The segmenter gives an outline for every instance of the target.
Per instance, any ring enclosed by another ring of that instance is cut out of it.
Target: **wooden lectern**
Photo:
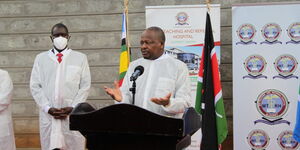
[[[128,104],[116,104],[97,110],[87,103],[81,103],[75,107],[70,116],[70,129],[80,131],[80,133],[86,137],[87,141],[87,148],[90,150],[180,150],[191,144],[191,135],[197,131],[200,127],[200,115],[192,108],[188,108],[184,113],[182,119],[173,118],[164,116],[151,112],[140,107]]]

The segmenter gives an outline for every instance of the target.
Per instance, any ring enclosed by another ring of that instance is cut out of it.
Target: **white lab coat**
[[[85,146],[85,139],[78,131],[69,131],[69,118],[62,120],[54,119],[48,112],[49,108],[53,107],[57,108],[68,107],[75,107],[78,103],[85,102],[88,96],[91,82],[90,71],[86,55],[79,52],[68,49],[61,52],[63,53],[62,62],[58,63],[56,55],[57,51],[51,50],[43,52],[36,56],[31,76],[30,85],[32,95],[40,110],[40,134],[42,150],[51,150],[54,148],[60,148],[66,150],[83,150]]]
[[[168,55],[163,55],[155,60],[150,60],[142,58],[132,62],[129,67],[124,79],[123,83],[121,87],[122,97],[122,103],[132,103],[132,94],[129,90],[130,87],[132,87],[132,82],[130,81],[130,77],[134,71],[135,68],[140,65],[144,67],[144,72],[136,81],[136,86],[135,105],[136,105],[151,111],[162,115],[176,117],[181,117],[185,109],[191,106],[191,97],[190,82],[188,70],[186,64]],[[154,97],[165,97],[168,93],[172,93],[170,101],[170,105],[166,107],[153,103],[150,99]]]
[[[7,71],[5,71],[0,69],[0,150],[16,150],[15,143],[13,128],[13,124],[11,116],[11,98],[12,94],[13,86],[11,79]]]

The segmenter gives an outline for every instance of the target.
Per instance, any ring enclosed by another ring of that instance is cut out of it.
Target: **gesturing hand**
[[[119,85],[117,81],[114,81],[114,88],[109,88],[105,86],[104,87],[105,92],[109,95],[115,100],[119,102],[123,101],[122,100],[122,93],[121,93]]]
[[[165,97],[161,98],[151,98],[151,101],[159,105],[167,106],[170,102],[171,93],[167,94]]]

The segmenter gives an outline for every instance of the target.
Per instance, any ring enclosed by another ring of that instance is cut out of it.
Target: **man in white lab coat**
[[[85,102],[88,96],[91,80],[89,67],[86,55],[68,48],[68,42],[70,38],[67,27],[63,24],[60,23],[53,26],[50,37],[53,43],[53,48],[48,51],[40,53],[36,56],[31,76],[30,85],[32,95],[40,110],[40,134],[42,150],[51,150],[55,149],[66,150],[84,150],[85,144],[84,138],[78,131],[69,131],[69,117],[68,117],[72,110],[78,103]]]
[[[187,65],[180,61],[164,53],[165,36],[163,30],[157,27],[149,27],[142,33],[140,43],[142,56],[144,57],[131,62],[121,87],[119,87],[116,81],[113,88],[105,87],[105,91],[115,100],[122,103],[132,103],[132,94],[129,90],[132,86],[132,81],[130,81],[130,77],[134,71],[136,67],[140,65],[144,67],[144,72],[136,81],[136,92],[134,105],[142,107],[156,113],[168,116],[181,117],[185,109],[191,106],[191,94],[189,76]]]
[[[13,86],[11,79],[7,71],[5,71],[0,69],[0,150],[16,150],[15,143],[13,128],[13,124],[11,116],[11,98],[12,94]]]

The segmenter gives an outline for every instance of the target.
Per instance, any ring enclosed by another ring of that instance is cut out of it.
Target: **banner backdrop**
[[[300,3],[274,3],[270,4],[252,4],[236,5],[232,7],[232,35],[233,57],[233,122],[234,144],[234,150],[241,150],[261,149],[272,150],[295,150],[299,148],[299,144],[293,139],[292,134],[295,123],[299,83],[299,71],[298,63],[300,60],[300,15],[298,12],[300,9]]]
[[[187,64],[189,70],[192,87],[192,106],[196,105],[195,104],[196,91],[197,85],[198,71],[201,59],[202,52],[204,41],[206,19],[207,7],[206,5],[179,5],[175,6],[146,6],[146,26],[149,27],[153,26],[157,26],[163,29],[166,35],[165,52],[166,53],[182,61]],[[211,5],[210,14],[211,18],[213,33],[217,55],[220,64],[220,4]],[[192,145],[186,150],[199,150],[200,148],[201,135],[200,130],[192,136]]]

